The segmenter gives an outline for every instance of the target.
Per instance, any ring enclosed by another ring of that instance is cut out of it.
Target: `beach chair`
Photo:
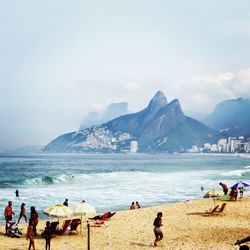
[[[203,213],[204,215],[208,214],[207,215],[215,213],[219,207],[219,205],[215,206],[214,208]]]
[[[16,221],[14,220],[12,221],[8,221],[7,224],[7,235],[13,238],[16,237],[16,238],[20,238],[22,236],[22,232],[18,229],[18,225]]]
[[[108,216],[108,212],[105,212],[107,213],[103,213],[105,214],[103,215],[101,220],[96,220],[95,222],[95,226],[100,226],[104,224]]]
[[[57,230],[59,223],[58,221],[55,222],[51,222],[50,226],[51,234],[52,235],[57,233],[58,229]]]
[[[219,209],[219,206],[217,206],[217,208],[212,210],[212,212],[211,213],[203,214],[203,216],[211,216],[223,214],[225,208],[227,203],[223,203]]]
[[[81,219],[77,218],[79,219],[73,219],[70,224],[70,232],[74,231],[78,232],[77,229],[78,227],[81,223]]]
[[[107,219],[109,219],[116,214],[116,212],[110,213],[109,211],[108,214]]]
[[[70,226],[71,220],[69,219],[70,220],[65,220],[61,229],[60,228],[57,232],[58,235],[63,235],[66,231],[69,226]]]

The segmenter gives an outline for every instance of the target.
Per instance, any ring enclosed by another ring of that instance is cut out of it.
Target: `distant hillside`
[[[227,100],[220,103],[216,106],[214,111],[203,120],[206,125],[218,130],[223,131],[226,135],[231,136],[250,136],[250,100],[241,98],[236,99]]]
[[[41,153],[43,150],[43,146],[40,146],[36,145],[34,146],[27,146],[18,148],[13,150],[8,150],[1,153],[4,153],[19,154],[32,154]]]
[[[102,113],[92,112],[91,112],[85,117],[80,126],[80,130],[91,127],[91,126],[104,123],[115,118],[129,113],[128,108],[128,103],[126,102],[122,102],[118,103],[111,103]]]
[[[129,149],[131,140],[137,140],[140,152],[153,151],[179,152],[194,145],[201,146],[206,142],[213,143],[217,142],[220,136],[219,132],[209,128],[202,123],[189,117],[185,116],[181,108],[180,102],[176,99],[168,103],[164,94],[159,90],[152,99],[146,108],[139,112],[118,117],[108,122],[75,132],[59,136],[45,147],[45,152],[120,152]]]

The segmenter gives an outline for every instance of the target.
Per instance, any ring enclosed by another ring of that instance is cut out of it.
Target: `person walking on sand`
[[[158,242],[163,239],[163,234],[161,230],[161,226],[163,226],[162,223],[162,216],[163,216],[162,212],[158,212],[153,224],[154,226],[154,231],[155,237],[154,246],[157,246],[157,242]]]
[[[37,227],[38,221],[38,214],[34,206],[31,206],[30,210],[31,210],[30,216],[30,220],[29,220],[32,226],[33,226],[33,231],[35,237],[37,234],[36,225]]]
[[[5,226],[6,232],[7,235],[7,225],[9,221],[12,221],[12,215],[16,215],[15,214],[12,209],[12,201],[9,201],[7,206],[6,207],[4,212],[6,223],[6,228]]]
[[[225,195],[227,195],[228,191],[228,188],[226,184],[221,182],[219,184],[222,188]]]
[[[50,221],[47,221],[46,224],[45,231],[44,229],[45,244],[45,248],[46,250],[50,250],[51,233],[51,230]]]
[[[25,203],[22,203],[21,205],[21,209],[18,221],[18,225],[22,217],[24,217],[26,223],[27,223],[27,219],[25,209]]]
[[[35,250],[35,245],[33,231],[32,221],[30,220],[29,219],[29,224],[27,229],[26,240],[30,240],[29,244],[29,248],[27,249],[31,250],[31,246],[33,249],[34,250]]]

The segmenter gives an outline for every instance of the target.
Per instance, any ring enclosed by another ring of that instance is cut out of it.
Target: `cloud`
[[[184,105],[188,110],[199,111],[207,111],[209,114],[214,107],[217,103],[227,99],[231,99],[241,97],[246,98],[250,98],[250,67],[248,68],[242,69],[235,72],[228,72],[220,73],[215,75],[203,76],[198,76],[192,77],[185,87],[185,85],[182,86],[182,90],[187,94],[182,96]],[[189,99],[187,98],[189,95]]]
[[[193,81],[196,82],[201,83],[214,84],[218,86],[218,87],[222,87],[225,83],[234,79],[234,77],[233,73],[229,72],[224,73],[218,74],[214,76],[198,76],[193,78]]]

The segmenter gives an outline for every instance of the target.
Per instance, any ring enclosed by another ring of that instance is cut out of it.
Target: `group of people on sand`
[[[238,193],[239,190],[240,196],[239,198],[241,198],[239,199],[243,198],[243,194],[245,190],[244,187],[238,187],[238,189],[237,188],[233,188],[232,186],[230,193],[229,192],[230,200],[233,201],[237,201]],[[222,188],[225,195],[229,194],[228,193],[228,186],[224,183],[220,182],[219,184]]]
[[[135,202],[133,201],[130,206],[130,210],[137,209],[141,208],[141,207],[138,201]]]
[[[26,238],[28,240],[30,240],[29,245],[29,250],[32,248],[35,249],[34,240],[34,236],[38,235],[37,234],[37,230],[36,228],[38,223],[38,219],[39,217],[37,212],[34,206],[31,206],[30,209],[30,218],[29,218],[27,231]],[[12,201],[9,201],[7,206],[5,208],[4,212],[6,224],[5,228],[6,232],[6,236],[8,233],[8,227],[10,222],[12,222],[13,218],[14,214],[15,216],[12,205],[13,205]],[[26,214],[25,203],[22,203],[21,205],[20,212],[17,224],[19,224],[19,223],[23,217],[26,223],[27,223],[27,218]]]

